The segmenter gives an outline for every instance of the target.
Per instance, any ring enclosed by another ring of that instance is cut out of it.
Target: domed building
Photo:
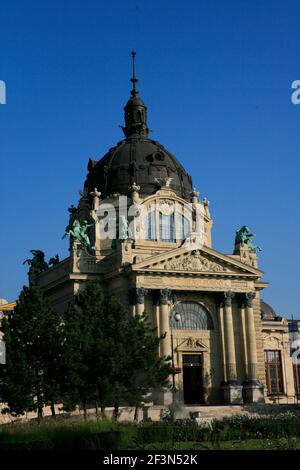
[[[147,107],[139,95],[133,59],[132,94],[124,108],[125,122],[123,129],[124,138],[98,161],[88,161],[88,172],[78,205],[69,207],[70,256],[44,272],[30,274],[40,285],[56,310],[62,313],[89,279],[101,279],[107,296],[115,295],[135,315],[146,311],[158,335],[165,334],[160,346],[160,354],[171,356],[173,363],[173,383],[176,388],[176,400],[184,406],[210,404],[241,404],[277,400],[285,402],[295,398],[292,361],[290,357],[288,323],[276,315],[273,309],[261,300],[261,291],[269,285],[262,280],[263,273],[259,268],[255,247],[249,243],[251,234],[247,237],[247,227],[241,228],[235,241],[233,253],[225,254],[214,249],[211,242],[212,220],[207,199],[199,200],[199,193],[194,189],[191,177],[176,158],[162,144],[149,138],[147,119]],[[153,396],[154,404],[169,405],[174,398],[174,393],[166,391]]]

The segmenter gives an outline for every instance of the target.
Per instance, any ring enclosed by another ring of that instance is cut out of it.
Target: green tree
[[[154,331],[149,325],[146,315],[132,317],[126,309],[113,297],[106,301],[103,296],[101,285],[98,281],[88,282],[85,290],[77,296],[74,303],[67,312],[65,319],[65,358],[67,383],[64,402],[66,406],[72,407],[79,402],[83,404],[84,412],[88,402],[93,402],[100,406],[102,411],[108,406],[114,406],[115,414],[117,418],[120,405],[129,405],[140,406],[151,389],[157,389],[168,385],[168,380],[171,370],[170,365],[165,358],[159,358],[158,349],[160,338],[156,337]]]
[[[120,404],[138,407],[142,403],[147,401],[147,395],[154,389],[160,389],[169,385],[169,379],[171,368],[167,358],[161,358],[158,354],[158,349],[161,338],[156,336],[154,329],[150,327],[147,315],[131,317],[127,310],[120,304],[116,298],[112,297],[106,305],[102,325],[105,341],[102,354],[105,359],[105,373],[110,385],[110,392],[107,403],[114,406],[114,414],[117,419]]]
[[[24,414],[25,411],[38,411],[38,417],[42,418],[44,405],[50,405],[52,410],[55,415],[54,404],[60,400],[60,392],[58,383],[61,369],[62,324],[59,316],[51,310],[49,303],[45,300],[39,286],[33,285],[23,288],[14,311],[11,315],[3,319],[2,329],[4,334],[3,340],[6,346],[6,364],[1,368],[0,387],[1,398],[7,405],[7,411],[16,415]]]
[[[81,404],[85,414],[88,402],[97,403],[98,394],[97,389],[98,377],[102,362],[102,358],[97,356],[97,352],[103,340],[101,328],[101,323],[104,299],[101,284],[97,281],[92,281],[87,283],[84,291],[77,295],[73,304],[71,304],[64,317],[64,330],[65,334],[64,349],[64,357],[65,379],[63,385],[63,399],[65,410],[73,409],[77,404]]]

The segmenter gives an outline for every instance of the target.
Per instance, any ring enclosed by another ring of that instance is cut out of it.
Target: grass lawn
[[[262,430],[261,421],[255,422],[255,429],[249,427],[252,433],[244,435],[246,439],[240,439],[240,429],[236,423],[235,435],[231,426],[225,426],[221,434],[214,431],[204,430],[192,424],[186,424],[143,423],[139,424],[127,423],[117,423],[111,420],[82,420],[66,419],[62,420],[46,420],[40,424],[36,422],[17,423],[0,426],[0,452],[4,450],[133,450],[137,449],[146,450],[278,450],[300,450],[300,437],[295,424],[295,420],[290,421],[284,428],[282,423],[269,431],[263,435],[257,436],[257,429]],[[298,427],[300,421],[296,420],[296,424]]]

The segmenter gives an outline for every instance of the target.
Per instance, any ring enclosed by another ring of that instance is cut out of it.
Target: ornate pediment
[[[224,265],[216,262],[201,254],[200,250],[195,250],[195,251],[178,256],[159,263],[155,266],[159,269],[173,270],[178,271],[182,270],[182,271],[205,272],[228,272],[229,268]]]
[[[268,334],[264,334],[263,337],[264,347],[266,348],[273,349],[277,349],[281,348],[283,344],[280,338],[276,336]]]
[[[208,346],[204,343],[202,339],[198,338],[190,337],[189,338],[185,338],[181,340],[180,341],[177,345],[175,349],[185,351],[189,350],[193,351],[198,350],[208,350]]]
[[[192,249],[180,248],[152,257],[150,262],[149,258],[132,266],[133,270],[164,272],[168,271],[173,272],[200,273],[207,273],[225,275],[254,275],[259,278],[262,274],[258,269],[246,266],[242,263],[228,256],[220,254],[211,249],[204,248],[200,249]]]

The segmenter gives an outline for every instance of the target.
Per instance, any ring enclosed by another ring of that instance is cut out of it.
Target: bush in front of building
[[[216,440],[246,439],[275,438],[300,437],[300,419],[290,414],[282,414],[282,415],[263,417],[255,417],[240,415],[229,417],[222,420],[216,420],[212,422],[211,439]]]

